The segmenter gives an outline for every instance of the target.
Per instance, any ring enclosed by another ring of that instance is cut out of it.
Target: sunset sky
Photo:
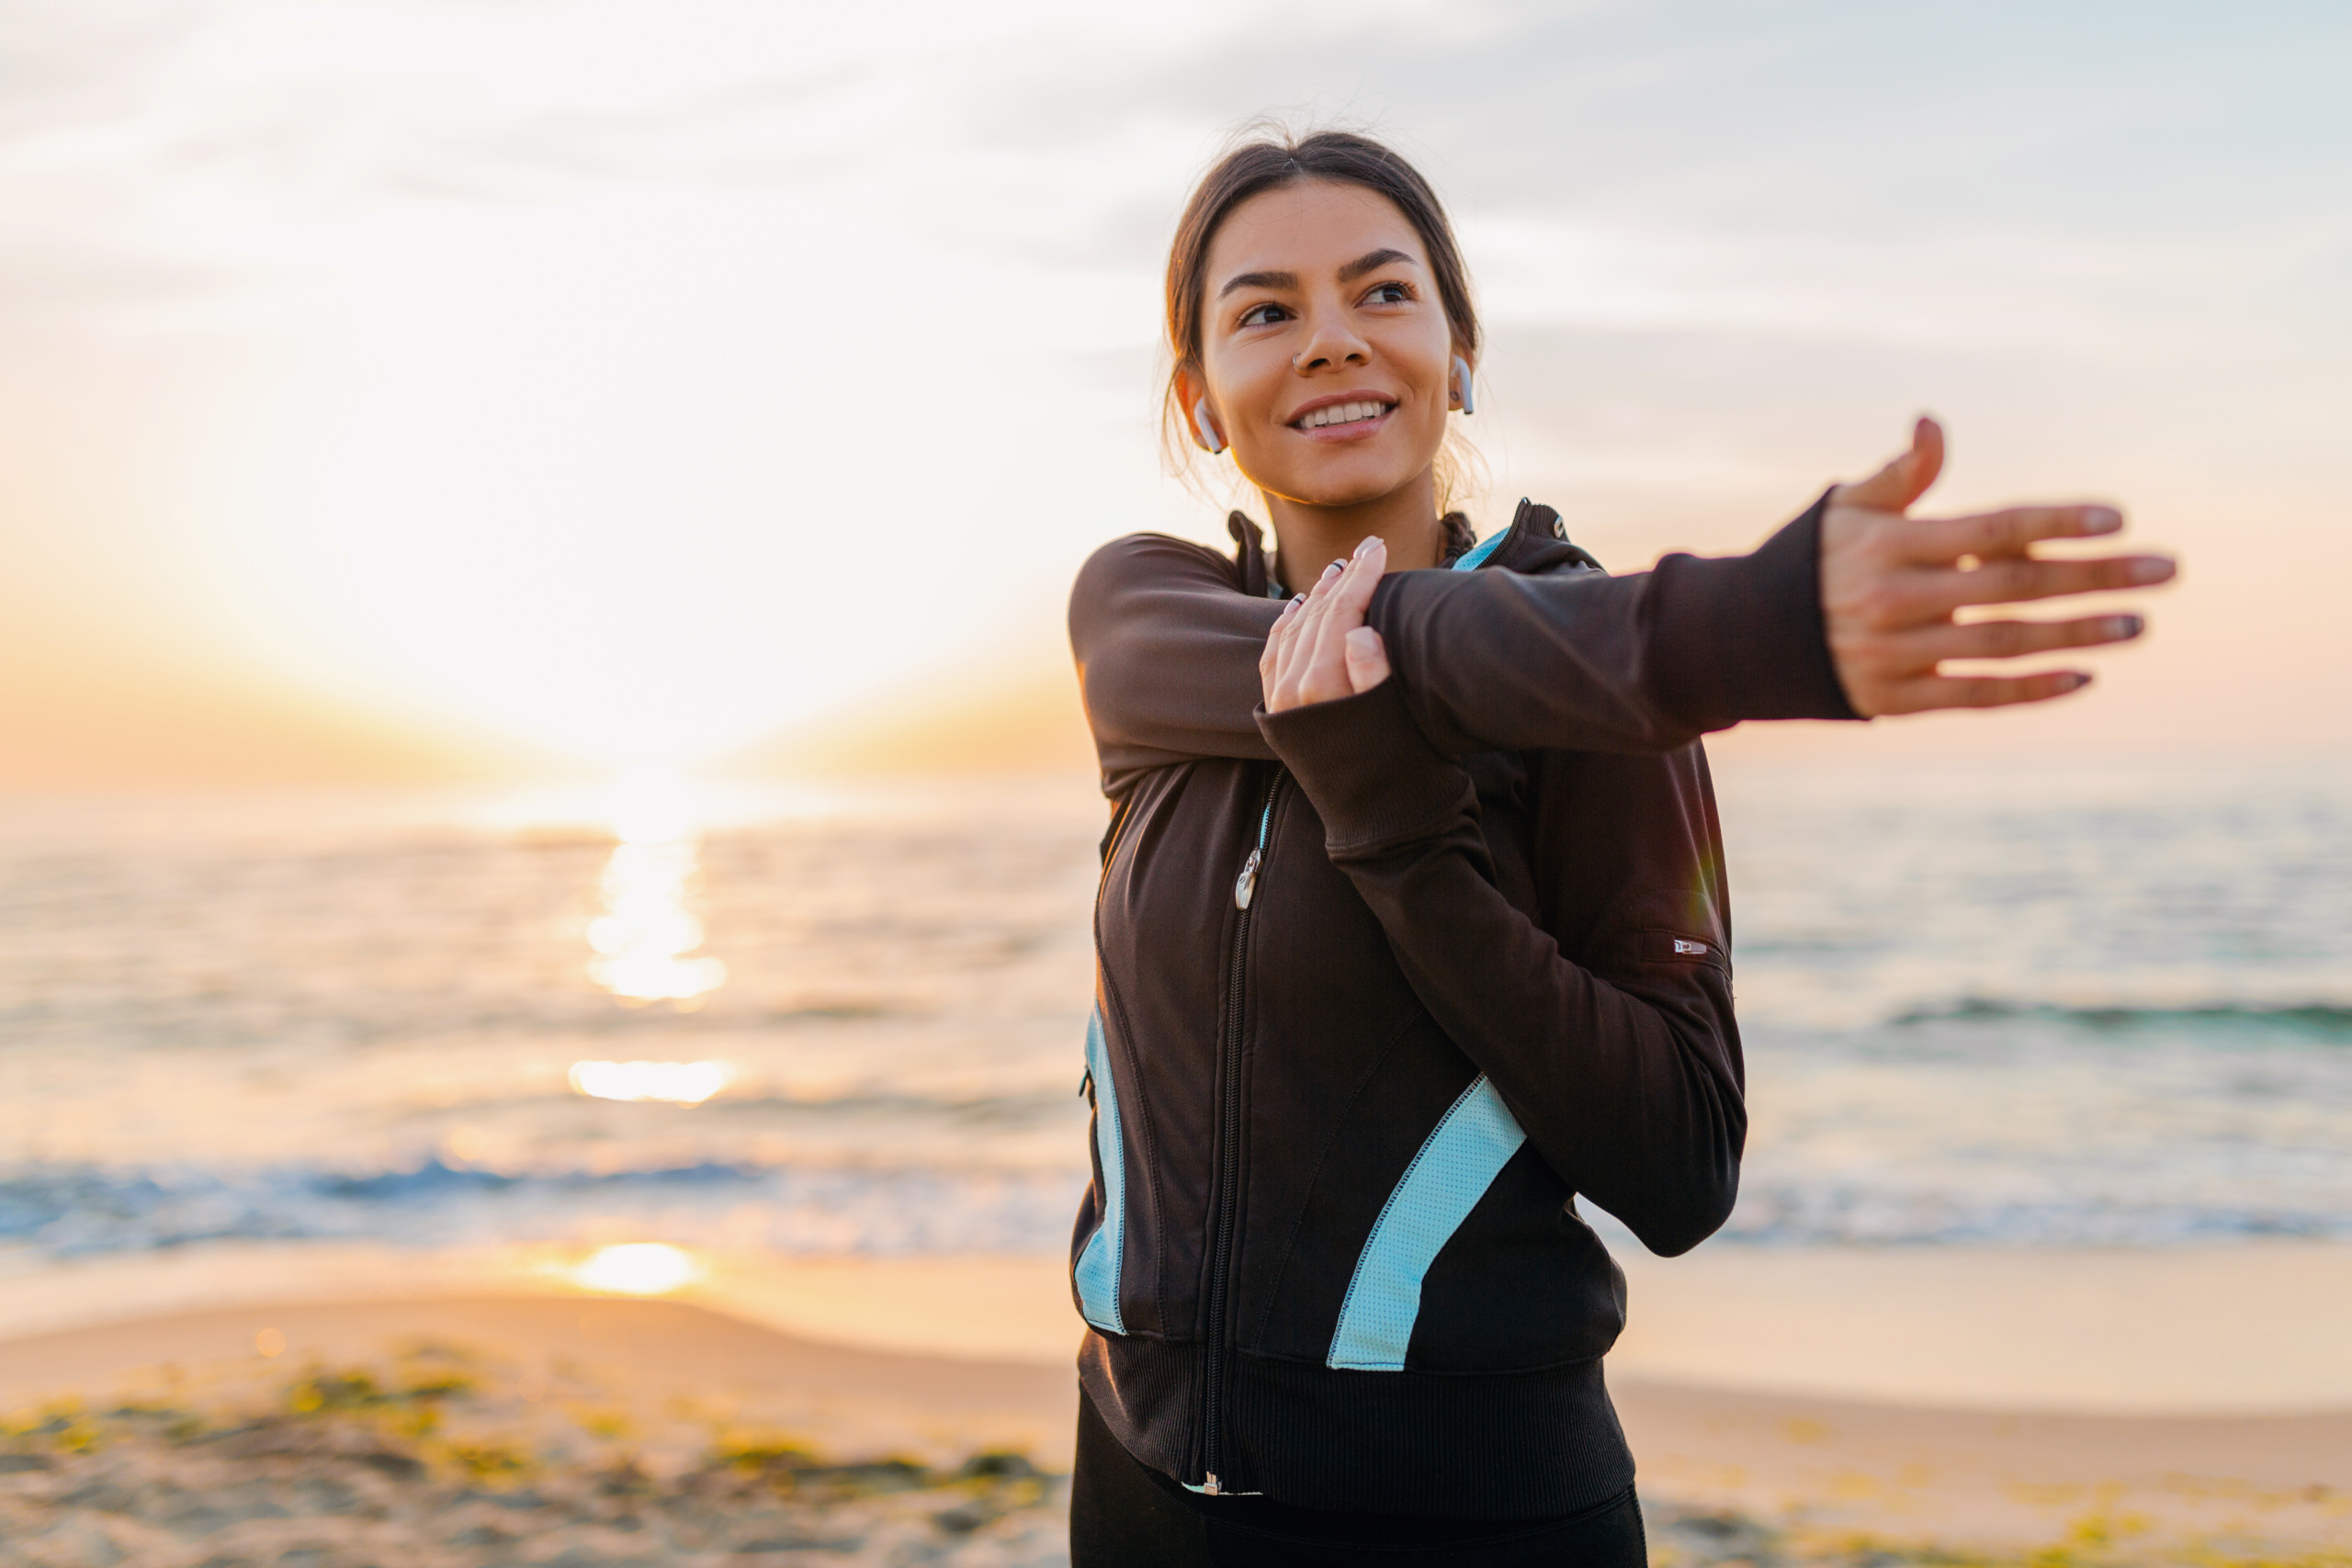
[[[1532,493],[1621,570],[1674,547],[1734,550],[1892,449],[1919,410],[1946,419],[1955,456],[1940,504],[2097,493],[2126,503],[2139,536],[2185,556],[2148,648],[2109,659],[2091,696],[2030,717],[1933,720],[1916,736],[2067,748],[2352,745],[2342,595],[2352,578],[2352,13],[2336,5],[1715,4],[788,5],[16,0],[0,27],[0,785],[420,776],[451,767],[717,757],[850,712],[1062,690],[1061,604],[1074,566],[1102,539],[1144,526],[1211,536],[1218,512],[1160,471],[1154,430],[1159,266],[1186,185],[1238,120],[1264,110],[1366,125],[1416,156],[1455,208],[1491,340],[1474,433],[1492,472],[1481,527]]]

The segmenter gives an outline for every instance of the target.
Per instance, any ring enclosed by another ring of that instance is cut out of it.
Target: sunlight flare
[[[724,1060],[682,1062],[582,1060],[571,1065],[568,1077],[573,1090],[585,1097],[621,1101],[662,1101],[684,1107],[699,1105],[724,1090],[735,1078],[735,1069]]]
[[[594,1292],[636,1295],[660,1295],[674,1291],[696,1278],[702,1271],[691,1255],[680,1248],[661,1243],[632,1243],[604,1247],[570,1272],[574,1283]]]

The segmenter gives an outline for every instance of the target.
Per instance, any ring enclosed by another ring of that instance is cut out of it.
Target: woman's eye
[[[1384,283],[1374,287],[1365,296],[1365,302],[1372,304],[1399,304],[1409,302],[1412,297],[1409,288],[1402,283]]]
[[[1239,317],[1239,326],[1248,327],[1268,323],[1283,319],[1286,313],[1281,306],[1269,302],[1251,307]]]

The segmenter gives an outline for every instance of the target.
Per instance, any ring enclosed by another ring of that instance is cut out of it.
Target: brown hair
[[[1190,461],[1190,411],[1181,406],[1178,376],[1200,370],[1207,255],[1216,232],[1233,209],[1257,194],[1314,180],[1358,186],[1385,197],[1397,208],[1421,239],[1453,337],[1474,362],[1480,347],[1480,333],[1466,268],[1445,209],[1426,179],[1406,160],[1383,143],[1358,133],[1330,129],[1298,136],[1276,125],[1252,126],[1200,179],[1187,202],[1171,243],[1165,280],[1166,331],[1173,363],[1163,392],[1162,436],[1169,457],[1180,468]],[[1451,431],[1436,462],[1440,505],[1448,505],[1472,460]]]

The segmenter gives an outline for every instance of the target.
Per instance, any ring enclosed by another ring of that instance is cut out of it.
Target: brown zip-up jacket
[[[1257,528],[1235,514],[1236,558],[1163,536],[1129,536],[1097,551],[1077,579],[1069,630],[1113,811],[1096,908],[1098,1003],[1088,1043],[1096,1174],[1073,1235],[1073,1291],[1091,1327],[1080,1359],[1084,1389],[1119,1440],[1142,1461],[1211,1495],[1257,1493],[1313,1508],[1494,1519],[1566,1515],[1624,1490],[1633,1466],[1601,1380],[1600,1359],[1623,1325],[1623,1277],[1575,1209],[1582,1192],[1663,1254],[1694,1247],[1729,1214],[1746,1128],[1720,833],[1699,735],[1747,718],[1851,717],[1823,642],[1817,581],[1819,503],[1747,558],[1668,557],[1648,573],[1609,578],[1565,538],[1555,513],[1528,503],[1476,570],[1392,573],[1370,605],[1396,673],[1374,692],[1268,716],[1259,707],[1258,654],[1277,612]]]

